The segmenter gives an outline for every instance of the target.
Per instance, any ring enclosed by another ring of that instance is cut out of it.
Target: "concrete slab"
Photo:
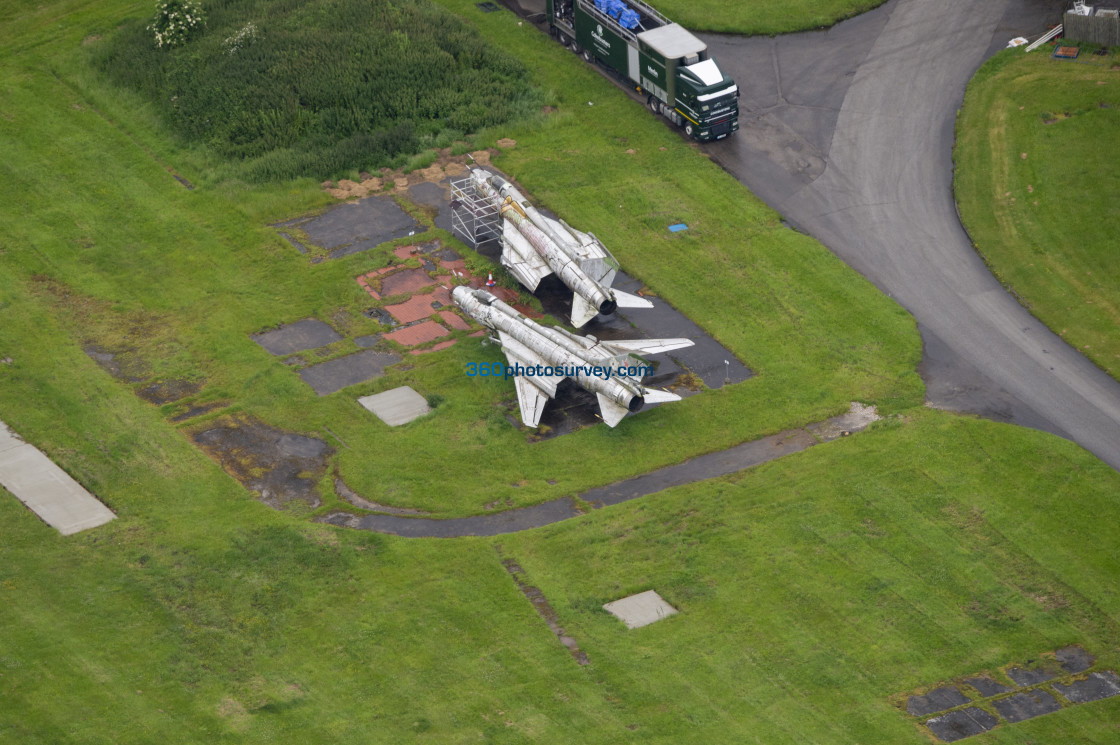
[[[301,225],[311,241],[316,245],[329,250],[331,259],[364,251],[391,240],[424,231],[424,227],[404,211],[389,197],[368,197],[357,201],[345,203],[331,209]]]
[[[624,622],[629,629],[643,627],[679,612],[654,591],[650,590],[602,605],[604,609]]]
[[[962,681],[966,684],[971,686],[979,692],[984,698],[1011,691],[1013,689],[987,677],[975,677]]]
[[[1008,677],[1020,687],[1035,685],[1039,683],[1045,682],[1057,677],[1057,673],[1044,669],[1031,669],[1012,667],[1007,670]]]
[[[1010,723],[1014,723],[1057,711],[1061,709],[1061,705],[1050,693],[1041,689],[1034,689],[1005,698],[993,701],[993,705],[999,714]]]
[[[452,228],[449,189],[448,185],[449,181],[445,179],[442,183],[424,182],[410,186],[408,190],[408,196],[415,203],[433,208],[437,211],[434,221],[435,227],[450,232]]]
[[[316,319],[305,319],[268,332],[251,336],[252,340],[260,345],[273,355],[282,356],[301,351],[322,347],[343,339],[335,330],[325,323]]]
[[[955,687],[945,686],[933,690],[924,695],[909,697],[907,704],[907,710],[911,715],[922,716],[949,709],[969,703],[970,699]]]
[[[1091,673],[1085,680],[1074,681],[1071,685],[1055,684],[1054,686],[1060,694],[1073,703],[1086,703],[1120,695],[1120,677],[1113,671]]]
[[[1069,673],[1074,674],[1082,672],[1092,667],[1095,659],[1090,653],[1081,647],[1076,645],[1072,645],[1058,650],[1054,653],[1063,670]]]
[[[382,352],[370,349],[317,365],[305,368],[299,372],[300,377],[321,396],[335,392],[351,385],[367,381],[383,374],[385,368],[400,361],[400,357],[393,353]]]
[[[389,426],[400,426],[428,413],[430,409],[425,398],[407,385],[377,394],[363,397],[358,399],[359,403]]]
[[[4,423],[0,421],[0,483],[45,522],[58,530],[63,535],[68,535],[101,525],[115,519],[114,513],[94,497],[39,450],[24,441]]]
[[[999,720],[988,712],[975,707],[969,707],[928,720],[924,723],[936,737],[944,742],[953,742],[988,731],[997,725]]]

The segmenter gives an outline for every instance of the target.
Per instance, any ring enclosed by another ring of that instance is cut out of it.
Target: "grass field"
[[[144,408],[127,400],[97,431],[110,443],[135,437],[135,426],[148,424],[149,440],[102,467],[102,491],[129,499],[131,514],[96,531],[63,540],[11,498],[0,499],[4,538],[0,573],[0,741],[7,743],[380,742],[610,742],[923,743],[929,741],[891,698],[980,671],[993,671],[1070,643],[1084,644],[1107,670],[1120,664],[1120,606],[1115,559],[1118,475],[1075,446],[1040,433],[925,411],[735,477],[668,492],[552,527],[496,540],[411,541],[315,526],[241,498],[238,489],[182,439],[163,432]],[[1120,698],[997,729],[974,743],[1109,743],[1115,740]],[[598,607],[605,601],[654,587],[682,612],[672,619],[630,633]],[[503,570],[495,546],[523,566],[591,662],[579,667]]]
[[[827,27],[881,5],[884,0],[793,0],[783,3],[770,2],[766,0],[746,0],[742,2],[724,2],[720,0],[700,0],[692,3],[687,0],[659,0],[650,3],[669,18],[691,30],[755,35],[768,34],[772,35]]]
[[[957,129],[955,190],[962,218],[977,248],[995,273],[1040,320],[1112,375],[1120,378],[1120,272],[1117,268],[1117,246],[1120,242],[1120,206],[1114,197],[1120,189],[1115,143],[1120,131],[1120,78],[1115,55],[1099,61],[1085,48],[1081,56],[1097,65],[1050,59],[1045,53],[1005,52],[989,61],[970,84]]]
[[[110,88],[86,69],[87,49],[128,15],[150,13],[147,3],[63,1],[6,5],[0,16],[0,360],[0,416],[118,512],[119,520],[65,540],[0,489],[0,742],[13,743],[787,742],[917,744],[929,740],[894,703],[900,695],[1080,642],[1109,670],[1120,667],[1120,585],[1115,557],[1120,476],[1075,445],[1048,435],[926,410],[915,368],[921,346],[911,318],[816,243],[781,227],[777,217],[690,146],[571,55],[506,13],[481,14],[466,0],[444,2],[528,64],[557,113],[475,139],[474,148],[511,136],[519,143],[498,160],[542,202],[604,238],[629,270],[720,339],[759,374],[754,380],[638,416],[615,431],[600,426],[532,446],[493,412],[513,397],[512,385],[466,378],[463,365],[486,351],[465,342],[373,383],[320,399],[247,335],[310,315],[355,332],[370,329],[353,276],[385,262],[384,252],[309,265],[265,225],[331,204],[315,180],[251,187],[233,180],[214,155],[169,137],[143,102]],[[157,374],[203,381],[199,402],[220,401],[278,427],[319,436],[327,425],[349,443],[337,463],[351,485],[368,496],[450,515],[477,512],[486,502],[532,503],[839,412],[852,400],[877,403],[891,418],[870,430],[730,478],[678,489],[537,531],[491,540],[412,541],[333,528],[260,504],[187,439],[196,424],[180,425],[94,364],[81,347],[92,340],[135,347]],[[975,743],[1113,742],[1120,698],[998,729]],[[370,423],[353,398],[405,383],[445,398],[432,417],[394,432]],[[606,600],[654,587],[683,612],[664,623],[630,633],[598,608]],[[579,667],[502,568],[502,555],[520,563],[591,661]],[[663,226],[681,219],[693,229],[672,239]],[[198,186],[188,191],[169,175],[169,167]]]
[[[14,22],[4,42],[15,55],[3,72],[0,130],[16,147],[4,164],[0,195],[9,207],[1,217],[11,308],[38,307],[47,320],[30,322],[26,310],[5,323],[0,338],[16,362],[5,368],[4,417],[14,428],[51,447],[53,392],[39,388],[45,376],[77,386],[110,384],[80,347],[92,343],[137,349],[160,376],[191,378],[204,386],[196,401],[229,403],[228,412],[250,414],[276,427],[324,438],[327,427],[346,442],[336,461],[349,486],[373,501],[450,515],[478,513],[486,503],[524,506],[845,411],[853,400],[876,403],[892,411],[921,401],[921,382],[913,372],[921,347],[911,318],[817,243],[780,225],[778,217],[680,137],[544,35],[504,13],[483,14],[466,2],[447,4],[528,64],[559,111],[515,129],[480,134],[477,146],[511,135],[520,144],[497,162],[547,206],[601,237],[630,272],[709,331],[758,374],[754,380],[638,416],[619,429],[597,427],[534,445],[507,423],[498,405],[516,398],[510,382],[466,378],[467,362],[500,357],[473,338],[370,383],[319,399],[294,372],[250,341],[250,333],[313,316],[354,334],[379,330],[362,312],[368,299],[352,278],[387,262],[384,250],[311,265],[265,225],[332,203],[313,180],[252,188],[229,178],[209,151],[185,147],[162,132],[155,114],[137,99],[107,87],[84,66],[89,38],[116,23],[108,5],[63,15],[66,23],[27,27],[40,15]],[[356,404],[356,397],[404,384],[445,399],[435,415],[391,433]],[[455,489],[431,488],[432,462]],[[199,187],[188,192],[164,168],[172,167]],[[682,220],[692,227],[685,236],[670,235],[665,226]],[[18,47],[37,32],[43,43],[21,54]],[[185,436],[206,424],[205,417],[181,430]],[[326,510],[339,506],[328,488]],[[357,351],[348,341],[332,353]]]

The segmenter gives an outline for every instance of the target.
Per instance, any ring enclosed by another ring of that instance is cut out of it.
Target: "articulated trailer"
[[[689,137],[702,141],[718,140],[738,130],[738,88],[709,56],[705,43],[640,0],[545,0],[550,32],[556,39],[589,61],[596,61],[633,83],[641,93],[645,91],[649,108],[683,129]]]

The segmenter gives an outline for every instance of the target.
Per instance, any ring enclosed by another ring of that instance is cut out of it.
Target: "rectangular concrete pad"
[[[933,690],[924,695],[918,696],[912,696],[908,699],[907,706],[908,713],[915,716],[922,716],[960,706],[971,701],[960,690],[951,686],[945,686]]]
[[[322,347],[343,339],[336,331],[324,322],[314,319],[305,319],[262,334],[251,335],[252,339],[273,355],[282,356],[301,351]]]
[[[424,398],[409,386],[404,386],[377,394],[359,398],[358,402],[365,408],[374,414],[389,426],[399,426],[407,423],[429,412],[430,408]]]
[[[1056,673],[1043,669],[1032,669],[1014,667],[1007,669],[1006,673],[1011,680],[1021,687],[1029,686],[1048,681],[1056,677]]]
[[[1062,696],[1074,703],[1083,703],[1095,701],[1120,695],[1120,676],[1111,671],[1091,673],[1086,680],[1074,681],[1071,685],[1055,684],[1054,686]]]
[[[973,687],[984,697],[988,697],[1011,691],[1013,689],[987,677],[982,676],[965,679],[963,682]]]
[[[369,380],[382,375],[386,367],[400,361],[400,357],[395,354],[376,351],[371,349],[299,370],[299,376],[321,396],[333,393],[346,387]]]
[[[969,707],[928,720],[924,723],[936,737],[944,742],[953,742],[988,731],[998,724],[998,719],[984,710],[974,707]]]
[[[646,626],[678,612],[654,591],[650,590],[602,605],[602,607],[625,623],[628,628],[632,629]]]
[[[1096,659],[1088,651],[1081,647],[1076,645],[1072,645],[1055,651],[1055,656],[1062,668],[1068,673],[1076,674],[1091,668]]]
[[[0,483],[43,520],[65,536],[104,524],[117,517],[112,512],[40,451],[22,440],[0,421]]]
[[[1061,706],[1051,694],[1041,689],[1034,689],[1005,698],[993,701],[993,705],[999,714],[1010,723],[1015,723],[1060,710]]]

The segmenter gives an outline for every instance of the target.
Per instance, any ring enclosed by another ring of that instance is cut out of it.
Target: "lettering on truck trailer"
[[[611,45],[610,42],[603,37],[603,27],[601,25],[597,25],[595,32],[592,35],[592,39],[609,49]]]

